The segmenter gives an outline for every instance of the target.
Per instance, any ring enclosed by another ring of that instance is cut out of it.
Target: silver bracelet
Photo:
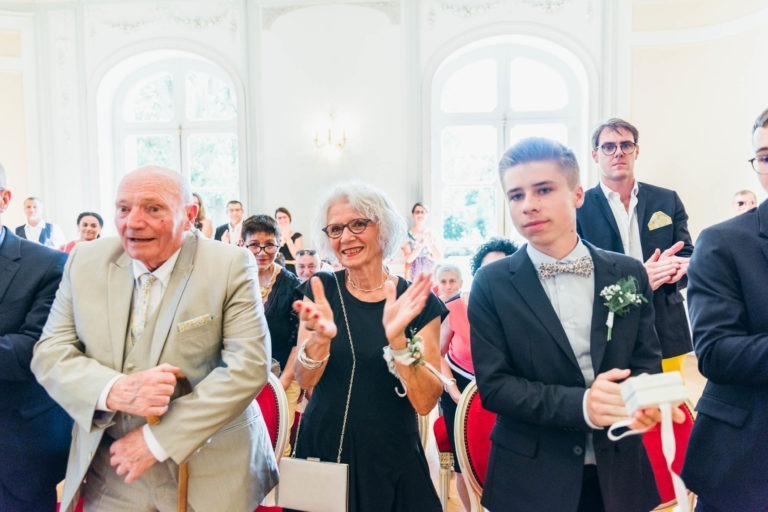
[[[301,344],[297,357],[297,359],[301,365],[305,368],[309,370],[316,370],[323,366],[323,365],[329,358],[330,352],[323,358],[321,360],[317,360],[309,358],[306,354],[305,348],[307,343],[310,340],[308,339]]]

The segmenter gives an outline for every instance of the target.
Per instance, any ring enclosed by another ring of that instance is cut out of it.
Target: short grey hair
[[[384,259],[392,257],[406,241],[407,225],[405,220],[389,197],[382,190],[361,182],[344,182],[332,189],[322,202],[314,221],[313,237],[320,253],[326,256],[334,255],[329,239],[322,230],[328,223],[327,218],[328,212],[332,206],[341,203],[347,203],[363,217],[370,219],[378,225],[379,233],[379,242],[381,246]]]
[[[2,164],[0,164],[0,190],[3,190],[7,188],[7,177],[6,172]]]
[[[459,266],[452,263],[445,262],[437,265],[434,271],[434,276],[436,281],[439,280],[440,275],[445,272],[453,273],[459,280],[463,280],[462,272]]]

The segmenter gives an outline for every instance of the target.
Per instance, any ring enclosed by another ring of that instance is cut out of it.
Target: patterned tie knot
[[[139,276],[139,281],[140,289],[143,291],[149,290],[154,282],[158,279],[153,274],[145,273]]]
[[[594,269],[592,258],[589,256],[583,256],[571,262],[567,262],[543,263],[539,265],[538,272],[540,279],[547,279],[562,273],[569,273],[584,277],[590,277]]]
[[[146,324],[146,320],[149,302],[150,292],[153,283],[157,280],[156,276],[149,273],[144,273],[138,277],[139,285],[139,292],[134,300],[131,324],[131,332],[134,341],[138,341],[143,334],[144,328]]]

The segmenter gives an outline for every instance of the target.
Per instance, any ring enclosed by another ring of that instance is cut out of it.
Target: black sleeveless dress
[[[382,321],[384,301],[373,303],[360,301],[349,293],[344,284],[344,270],[336,273],[341,289],[354,345],[356,365],[341,458],[341,462],[349,464],[349,510],[355,512],[373,511],[378,512],[397,511],[440,512],[441,506],[433,484],[418,433],[417,414],[406,397],[399,397],[395,392],[395,386],[400,386],[399,381],[388,372],[382,349],[387,343]],[[322,279],[326,296],[333,310],[338,333],[331,345],[330,357],[323,375],[314,390],[301,423],[297,447],[297,457],[315,457],[336,463],[352,366],[352,353],[339,297],[339,290],[332,274],[321,272],[316,275]],[[431,294],[421,314],[410,325],[418,331],[432,319],[448,314],[440,299]],[[410,283],[399,277],[397,287],[398,296],[406,290]],[[313,298],[307,281],[299,288],[304,294]]]
[[[287,244],[280,245],[279,251],[285,259],[285,263],[284,267],[292,273],[296,274],[295,264],[295,260],[293,255],[291,254]],[[291,236],[291,240],[295,243],[297,239],[303,236],[301,233],[296,232]]]

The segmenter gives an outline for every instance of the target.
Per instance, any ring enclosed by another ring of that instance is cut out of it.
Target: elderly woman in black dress
[[[332,274],[320,272],[301,286],[305,299],[293,304],[300,318],[296,375],[303,389],[314,388],[297,439],[297,456],[336,462],[341,448],[340,461],[349,464],[349,510],[379,512],[413,510],[424,512],[441,510],[419,439],[416,413],[427,414],[434,408],[443,390],[442,383],[432,370],[440,365],[439,342],[440,323],[446,309],[431,291],[431,276],[422,274],[412,283],[391,274],[382,262],[400,248],[406,232],[405,222],[384,193],[366,185],[350,183],[338,186],[323,203],[316,223],[321,235],[318,245],[322,252],[334,254],[345,268]]]

